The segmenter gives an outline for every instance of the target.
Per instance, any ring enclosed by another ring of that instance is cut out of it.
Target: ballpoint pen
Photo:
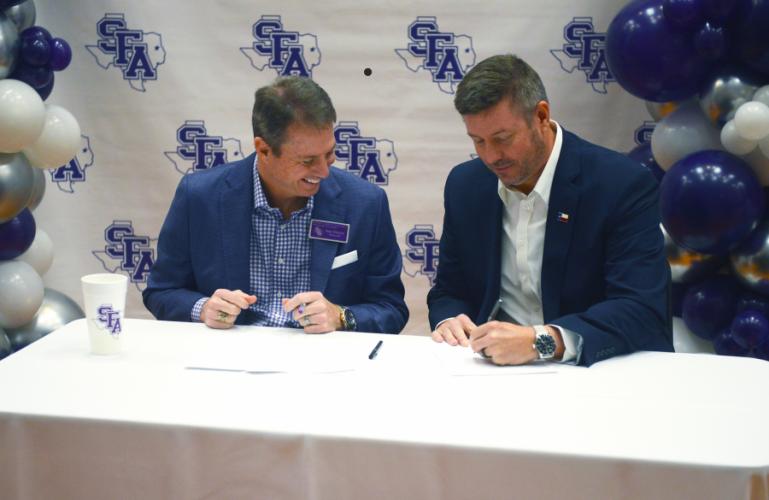
[[[497,302],[494,305],[488,317],[487,322],[494,320],[501,306],[502,300],[500,297]]]
[[[377,343],[373,349],[370,353],[368,357],[369,360],[373,360],[377,355],[380,348],[383,343],[383,341],[381,340],[377,342]]]

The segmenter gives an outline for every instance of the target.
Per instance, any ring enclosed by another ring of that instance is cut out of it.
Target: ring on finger
[[[221,322],[226,322],[227,318],[228,320],[229,314],[226,312],[222,311],[218,311],[216,319]]]

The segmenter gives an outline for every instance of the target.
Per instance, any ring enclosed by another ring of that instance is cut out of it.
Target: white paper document
[[[522,375],[541,374],[554,374],[558,372],[558,365],[552,363],[532,364],[517,366],[500,366],[474,352],[468,347],[454,346],[444,343],[435,343],[433,351],[444,369],[448,374],[458,376]]]

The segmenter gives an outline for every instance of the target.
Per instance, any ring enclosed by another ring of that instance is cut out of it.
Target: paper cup
[[[126,275],[100,273],[81,276],[81,282],[84,300],[85,312],[88,328],[91,350],[92,354],[116,354],[121,352],[121,342],[128,280]]]

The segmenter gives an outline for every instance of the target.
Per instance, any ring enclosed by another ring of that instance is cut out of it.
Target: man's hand
[[[205,303],[201,311],[200,320],[210,328],[221,329],[231,328],[241,311],[247,308],[257,300],[256,296],[247,294],[239,290],[232,291],[225,289],[217,289],[214,293]]]
[[[327,333],[332,331],[341,329],[340,312],[342,308],[328,301],[321,292],[312,291],[299,293],[289,299],[284,299],[283,303],[283,307],[286,312],[293,312],[293,317],[303,328],[305,333]]]
[[[534,346],[536,334],[532,326],[522,326],[500,321],[490,321],[470,331],[470,345],[473,350],[480,353],[485,357],[490,358],[493,363],[500,365],[522,365],[540,358]],[[545,326],[556,342],[556,354],[554,359],[562,358],[564,350],[564,344],[560,333],[557,329],[550,326]]]
[[[437,342],[445,342],[453,346],[460,345],[465,347],[469,345],[468,336],[469,332],[477,328],[477,327],[468,316],[464,314],[460,314],[459,316],[445,320],[439,324],[435,331],[432,332],[432,339]]]

